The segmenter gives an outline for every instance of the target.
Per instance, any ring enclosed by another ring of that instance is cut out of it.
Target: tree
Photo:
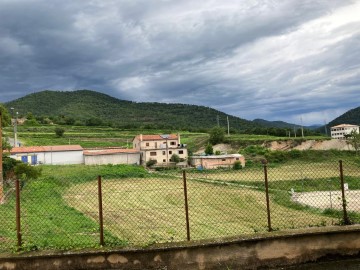
[[[171,162],[179,163],[180,162],[180,158],[177,154],[173,154],[170,159]]]
[[[349,135],[351,136],[348,136],[348,142],[352,145],[355,150],[356,154],[358,154],[360,146],[360,133],[359,133],[355,130],[353,130]]]
[[[210,134],[209,142],[213,145],[224,142],[225,136],[225,130],[223,128],[219,127],[215,126],[217,127],[215,127],[211,129],[209,134]]]
[[[213,148],[211,144],[208,144],[205,149],[205,154],[208,155],[212,155],[213,153]]]
[[[57,137],[62,137],[64,135],[65,129],[64,129],[60,127],[56,127],[55,129],[55,133]]]

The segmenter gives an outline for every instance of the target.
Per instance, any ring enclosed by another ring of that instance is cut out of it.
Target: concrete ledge
[[[196,241],[159,245],[146,248],[111,249],[71,251],[54,251],[32,252],[17,254],[4,254],[0,256],[0,270],[17,270],[22,269],[31,270],[40,269],[44,270],[51,269],[61,270],[72,269],[161,269],[167,270],[174,269],[184,270],[191,269],[267,269],[273,267],[286,266],[314,261],[331,256],[359,256],[360,248],[360,226],[354,225],[352,226],[312,228],[304,230],[297,230],[277,232],[233,238],[221,239],[215,239],[207,241]]]

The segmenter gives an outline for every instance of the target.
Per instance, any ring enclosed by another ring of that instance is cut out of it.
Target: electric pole
[[[229,130],[229,117],[227,115],[227,121],[228,133],[228,137],[230,135]]]
[[[304,138],[303,124],[303,121],[301,116],[300,120],[301,118],[301,126],[302,138]]]

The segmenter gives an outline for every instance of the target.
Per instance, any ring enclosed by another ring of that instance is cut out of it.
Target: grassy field
[[[104,220],[106,229],[112,234],[132,244],[150,244],[156,242],[179,241],[186,239],[186,230],[183,187],[181,179],[165,178],[148,178],[144,179],[109,180],[103,183]],[[244,188],[215,185],[193,181],[189,181],[188,188],[191,239],[201,239],[230,236],[267,231],[267,220],[265,194],[261,191]],[[279,229],[329,225],[335,223],[336,219],[313,212],[304,211],[288,208],[278,204],[272,204],[272,211],[273,227]],[[70,188],[64,197],[68,204],[83,213],[95,213],[98,206],[97,202],[91,199],[97,188],[97,182],[88,182]],[[91,217],[96,220],[97,214]]]
[[[42,166],[43,172],[41,179],[26,183],[21,192],[22,214],[22,230],[25,250],[44,249],[65,249],[89,247],[97,247],[99,242],[97,187],[96,179],[98,175],[103,175],[103,200],[106,244],[112,246],[137,245],[145,246],[160,242],[178,241],[186,239],[186,229],[182,175],[181,171],[149,172],[138,166],[115,165],[97,166],[70,165],[68,166]],[[236,171],[232,170],[198,171],[191,170],[187,172],[191,239],[201,239],[262,232],[267,231],[267,220],[263,168],[254,167]],[[319,209],[300,204],[292,200],[291,189],[300,192],[339,190],[339,177],[336,163],[323,162],[298,166],[292,163],[269,166],[269,180],[272,227],[277,230],[331,225],[341,223],[341,211],[334,209]],[[0,251],[13,250],[16,243],[15,222],[15,206],[14,195],[7,202],[0,206]],[[360,167],[355,163],[351,165],[346,163],[344,167],[345,179],[351,190],[360,189]],[[359,213],[349,213],[354,222],[360,222]],[[312,178],[304,177],[310,171]]]
[[[132,147],[132,139],[139,134],[156,134],[181,133],[181,142],[188,145],[188,149],[194,152],[200,148],[205,146],[209,137],[208,133],[200,133],[172,130],[154,130],[148,129],[138,130],[136,129],[130,130],[107,127],[75,126],[60,126],[65,132],[63,137],[56,137],[55,132],[56,125],[46,125],[42,126],[18,126],[18,138],[23,144],[28,146],[41,145],[53,145],[78,144],[85,148],[98,147]],[[237,147],[254,144],[265,141],[284,140],[290,139],[287,137],[280,137],[261,135],[232,134],[226,137],[226,141]],[[13,139],[13,130],[10,126],[5,129],[5,135]],[[306,139],[325,139],[321,136],[319,137],[310,137]],[[296,140],[304,140],[301,138],[296,138]]]
[[[100,147],[127,147],[132,148],[132,141],[135,136],[139,134],[155,134],[178,133],[177,131],[167,130],[127,130],[108,127],[96,127],[74,126],[60,126],[65,130],[64,137],[57,137],[54,131],[56,126],[48,125],[46,126],[31,126],[33,127],[21,126],[18,127],[18,139],[23,143],[21,144],[29,146],[46,145],[55,145],[78,144],[85,148]],[[208,137],[208,134],[202,133],[195,133],[185,132],[181,131],[181,139],[182,143],[188,144],[189,148],[197,149],[199,147],[204,145]],[[5,129],[5,136],[13,138],[13,129],[9,127]]]

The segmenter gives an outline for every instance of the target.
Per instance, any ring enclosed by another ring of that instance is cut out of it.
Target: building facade
[[[80,145],[59,145],[57,146],[44,146],[22,147],[15,147],[11,149],[10,153],[10,157],[23,162],[28,163],[33,165],[40,164],[62,165],[71,164],[84,164],[83,149]]]
[[[188,156],[186,145],[182,144],[181,143],[179,134],[148,135],[141,134],[136,136],[133,140],[133,148],[141,152],[140,164],[144,164],[150,160],[156,160],[156,164],[167,164],[171,162],[171,157],[175,154],[179,156],[181,160],[186,160]]]
[[[84,159],[85,165],[93,165],[114,164],[112,165],[119,164],[134,164],[139,165],[140,161],[140,151],[133,149],[103,149],[99,150],[88,150],[84,151]]]
[[[358,125],[342,124],[340,125],[339,125],[331,127],[331,138],[338,139],[345,139],[345,136],[350,134],[350,133],[354,131],[358,133],[359,133],[359,127]]]
[[[229,154],[225,155],[221,155],[201,156],[192,156],[191,159],[191,165],[194,166],[199,169],[214,169],[223,167],[227,167],[231,168],[234,164],[236,161],[240,161],[242,167],[245,167],[245,159],[243,155],[239,154]]]

